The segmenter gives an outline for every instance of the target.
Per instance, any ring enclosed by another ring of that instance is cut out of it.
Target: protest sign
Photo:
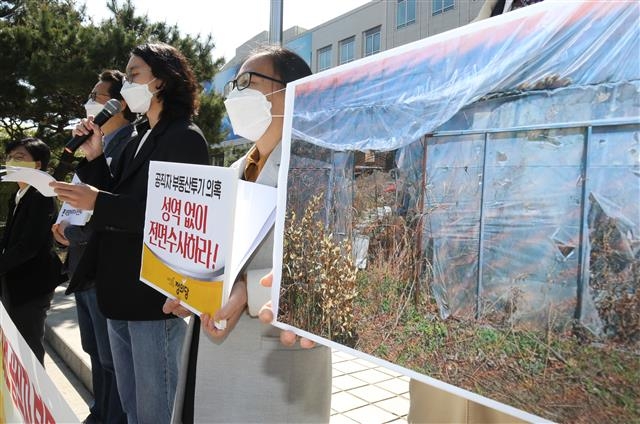
[[[212,315],[224,304],[239,273],[250,255],[274,223],[275,215],[275,188],[238,180],[238,170],[230,168],[162,162],[151,162],[150,167],[141,272],[141,280],[170,297],[179,299],[188,309],[197,314],[208,313]]]
[[[2,344],[1,357],[2,366],[0,370],[0,423],[25,423],[46,424],[80,422],[77,418],[25,341],[6,312],[4,306],[0,304],[0,340]]]

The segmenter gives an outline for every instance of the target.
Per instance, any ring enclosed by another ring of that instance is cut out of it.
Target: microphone
[[[104,106],[104,107],[95,117],[93,122],[100,127],[113,116],[122,110],[122,104],[116,99],[110,99]],[[65,151],[72,154],[94,133],[91,130],[88,134],[75,136],[68,142],[64,148]]]

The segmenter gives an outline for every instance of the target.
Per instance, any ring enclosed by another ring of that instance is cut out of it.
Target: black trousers
[[[7,290],[3,290],[2,303],[20,333],[36,356],[40,363],[44,365],[44,335],[46,314],[50,307],[53,296],[53,292],[40,296],[18,305],[13,305],[10,299],[6,297]]]

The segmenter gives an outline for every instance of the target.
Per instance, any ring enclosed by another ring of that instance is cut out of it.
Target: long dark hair
[[[171,45],[160,43],[146,43],[138,46],[132,50],[131,54],[139,57],[150,66],[153,76],[162,80],[163,84],[157,94],[158,98],[164,103],[160,118],[170,120],[178,118],[185,118],[190,119],[197,111],[199,104],[198,94],[199,87],[192,70],[183,54]]]

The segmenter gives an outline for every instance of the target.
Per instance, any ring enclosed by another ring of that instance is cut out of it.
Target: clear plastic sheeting
[[[585,144],[585,135],[582,129],[549,130],[543,138],[523,131],[489,134],[485,145],[484,138],[464,136],[440,138],[427,145],[428,196],[425,234],[433,243],[434,278],[432,283],[441,314],[473,318],[508,311],[510,321],[542,329],[548,322],[548,309],[553,309],[556,323],[561,326],[576,315],[580,257],[576,252],[580,243],[582,154]],[[465,145],[473,152],[481,151],[471,157],[460,154]]]
[[[393,150],[409,144],[451,120],[461,109],[481,99],[499,93],[520,93],[564,87],[583,87],[610,83],[637,82],[640,78],[638,55],[640,48],[640,3],[633,1],[548,1],[478,22],[327,71],[291,85],[295,90],[292,130],[293,137],[336,150]],[[625,116],[638,116],[639,106],[636,102],[633,108],[620,112]]]
[[[564,328],[577,320],[592,332],[633,344],[640,342],[637,295],[640,281],[640,2],[557,2],[547,1],[474,24],[320,74],[295,84],[294,99],[288,201],[303,210],[311,195],[324,190],[322,217],[332,235],[353,240],[358,266],[364,270],[372,261],[372,251],[384,249],[375,235],[398,227],[399,222],[416,230],[422,280],[427,280],[442,317],[484,318],[536,329]],[[363,166],[363,152],[379,156],[392,150],[392,165]],[[386,221],[384,230],[370,228]],[[373,207],[384,211],[382,219]]]
[[[509,126],[454,135],[432,135],[396,151],[398,172],[404,179],[403,186],[413,200],[404,206],[423,218],[421,251],[430,267],[428,281],[442,317],[453,316],[462,319],[508,319],[511,324],[535,329],[564,328],[576,319],[593,333],[632,343],[639,342],[636,293],[640,290],[640,122],[626,124],[553,128],[554,124],[532,130],[511,130]],[[453,118],[457,122],[478,122],[475,114],[491,122],[510,121],[514,108],[524,116],[540,115],[556,95],[548,93],[544,96],[523,96],[480,102]],[[565,108],[558,118],[564,121],[572,114],[584,115],[601,103],[579,103],[585,91],[580,89],[573,98],[563,91],[558,96],[576,108]],[[615,99],[618,111],[631,107],[637,96]],[[601,87],[593,86],[590,91],[601,92]]]
[[[583,323],[590,324],[607,336],[626,341],[640,341],[638,305],[630,299],[637,299],[640,292],[640,125],[594,128],[590,138],[587,161],[588,165],[585,186],[584,218],[586,227],[583,239],[585,268],[581,289],[584,299],[580,316]]]

